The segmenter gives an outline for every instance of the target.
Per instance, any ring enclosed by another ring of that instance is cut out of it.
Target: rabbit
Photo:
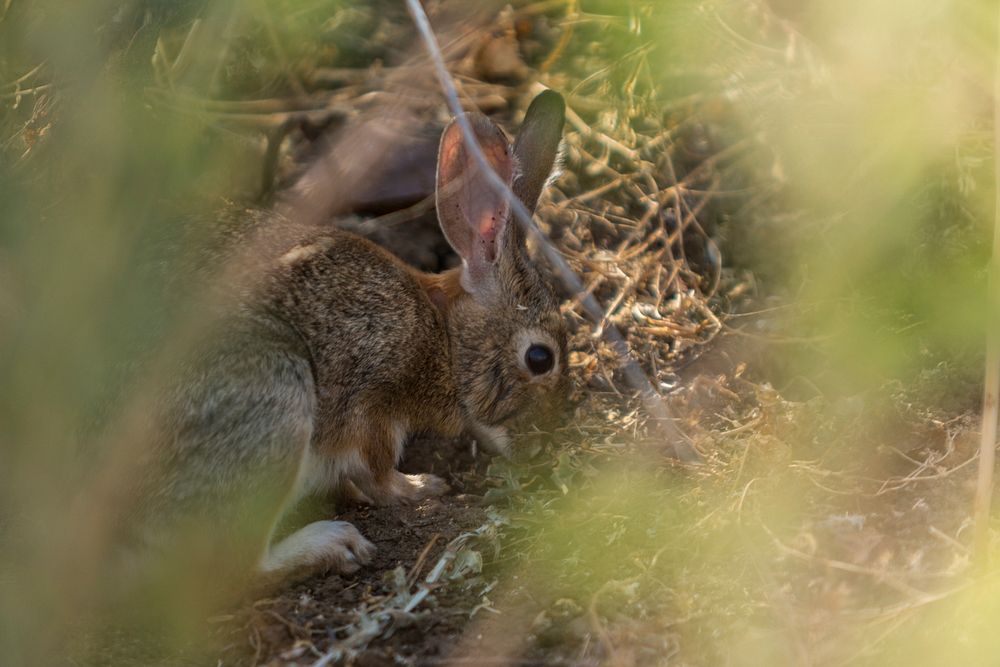
[[[453,438],[466,431],[498,453],[510,453],[512,431],[561,413],[568,393],[566,328],[553,290],[530,261],[523,232],[502,197],[493,191],[468,151],[456,120],[450,121],[440,139],[435,197],[441,230],[461,259],[461,267],[439,274],[420,273],[372,242],[340,229],[307,229],[278,250],[253,289],[234,290],[231,311],[210,341],[183,363],[182,377],[157,405],[157,433],[136,477],[134,498],[127,503],[131,539],[165,547],[181,527],[228,553],[227,566],[279,578],[322,571],[350,574],[370,562],[376,548],[349,522],[317,520],[278,540],[276,528],[295,502],[310,494],[347,495],[372,504],[412,503],[447,492],[446,482],[430,474],[406,475],[397,470],[407,436],[421,430]],[[558,93],[546,90],[534,99],[513,145],[500,128],[482,114],[465,114],[489,163],[532,212],[556,162],[564,120],[565,104]],[[285,224],[265,216],[260,225]]]

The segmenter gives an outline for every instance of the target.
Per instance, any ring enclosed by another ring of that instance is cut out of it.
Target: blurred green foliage
[[[752,240],[791,264],[785,286],[803,303],[816,305],[802,329],[829,337],[821,352],[827,353],[832,384],[847,390],[875,385],[887,376],[906,377],[934,362],[980,350],[985,334],[985,274],[993,216],[992,125],[991,115],[996,27],[995,7],[990,3],[912,3],[775,3],[778,35],[787,28],[785,39],[754,46],[737,43],[733,77],[758,76],[765,61],[769,92],[736,104],[758,120],[763,142],[774,149],[773,170],[784,183],[783,203],[801,212],[792,229],[778,230]],[[747,59],[757,63],[753,71],[738,65]],[[775,234],[796,239],[793,248]],[[968,372],[982,373],[975,363]]]

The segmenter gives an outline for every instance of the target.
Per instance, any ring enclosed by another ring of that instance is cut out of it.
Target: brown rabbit
[[[165,544],[171,529],[193,528],[224,547],[239,552],[262,572],[277,575],[323,569],[349,574],[370,560],[375,548],[352,525],[341,521],[317,521],[272,544],[274,529],[284,512],[306,494],[346,493],[376,504],[414,501],[446,492],[445,482],[431,475],[405,475],[396,469],[408,434],[427,430],[453,437],[467,430],[499,452],[508,450],[510,429],[560,410],[566,394],[566,337],[556,298],[528,257],[523,234],[502,198],[491,190],[465,147],[459,126],[453,120],[442,133],[437,174],[438,219],[448,240],[463,260],[460,268],[438,275],[421,274],[379,247],[353,234],[329,229],[308,231],[282,246],[256,289],[241,291],[220,332],[186,367],[181,380],[162,403],[156,437],[131,514],[131,533],[143,541]],[[554,164],[563,126],[564,102],[550,90],[535,98],[513,146],[495,124],[480,114],[466,115],[488,160],[529,210],[533,210]],[[257,224],[286,224],[266,218]]]

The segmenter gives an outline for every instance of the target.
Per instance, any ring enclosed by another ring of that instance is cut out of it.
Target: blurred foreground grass
[[[766,313],[738,351],[767,338],[766,362],[674,388],[667,398],[708,463],[698,470],[682,469],[650,451],[636,407],[614,397],[614,369],[585,323],[575,320],[577,351],[595,367],[577,366],[581,401],[578,423],[528,468],[495,463],[491,479],[510,524],[495,575],[512,608],[542,606],[525,631],[539,660],[583,657],[613,664],[991,664],[998,649],[991,627],[1000,593],[996,571],[970,582],[965,544],[983,335],[985,270],[993,213],[993,89],[997,17],[991,2],[636,2],[512,3],[524,16],[545,16],[548,51],[525,58],[531,74],[506,86],[518,98],[532,79],[564,91],[590,130],[644,154],[655,177],[708,164],[695,187],[659,207],[690,212],[722,250],[721,288],[713,294],[695,279],[684,287],[720,317],[739,310]],[[202,113],[205,100],[296,99],[314,92],[309,74],[320,68],[358,68],[404,58],[413,32],[395,3],[303,0],[272,2],[12,2],[0,3],[0,663],[53,665],[68,643],[96,632],[87,619],[103,592],[89,546],[68,542],[80,493],[106,465],[100,441],[80,446],[91,422],[121,406],[109,388],[139,350],[155,349],[183,326],[155,278],[143,270],[180,232],[179,220],[256,197],[266,146],[263,133]],[[569,200],[614,179],[618,148],[570,124],[576,134],[559,187]],[[175,621],[167,641],[182,646],[202,631],[202,608],[172,605],[170,591],[135,603]],[[655,300],[644,286],[613,317],[636,348],[653,350],[683,348],[683,335],[644,334],[629,309]],[[596,215],[567,223],[583,242],[579,255],[604,263],[613,247],[602,240]],[[205,27],[182,77],[163,81],[154,53],[179,58],[195,18]],[[605,198],[593,207],[623,235],[643,216],[639,205]],[[668,391],[672,368],[647,370]],[[652,149],[634,142],[642,133],[659,141]],[[615,292],[598,290],[603,303],[614,304]]]

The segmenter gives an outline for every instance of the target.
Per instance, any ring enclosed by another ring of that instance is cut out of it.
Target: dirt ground
[[[485,519],[482,495],[487,455],[473,456],[467,444],[424,437],[418,439],[408,448],[401,469],[406,472],[431,472],[447,480],[452,490],[445,496],[412,506],[386,507],[314,505],[298,513],[296,521],[307,522],[312,515],[334,515],[357,526],[378,549],[372,563],[355,576],[318,576],[283,590],[275,597],[259,600],[237,613],[233,619],[219,619],[227,626],[222,634],[231,644],[222,650],[221,664],[311,664],[329,644],[331,628],[354,622],[353,610],[371,599],[394,593],[389,579],[398,567],[411,578],[424,577],[441,556],[447,544],[464,532],[476,530]],[[473,609],[480,600],[473,590],[447,589],[435,594],[435,613],[425,613],[392,632],[392,636],[369,647],[355,657],[358,665],[396,665],[396,655],[429,660],[445,655],[469,622],[468,610]]]

